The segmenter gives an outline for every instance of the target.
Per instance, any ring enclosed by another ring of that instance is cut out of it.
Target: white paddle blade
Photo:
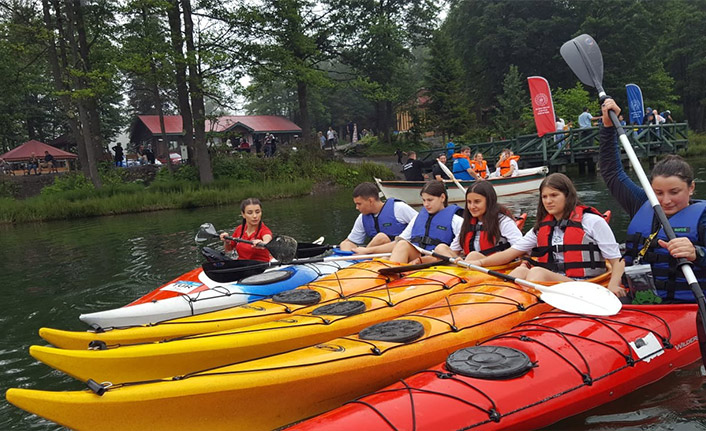
[[[580,314],[604,316],[609,316],[617,314],[621,310],[622,306],[620,301],[611,291],[604,287],[595,283],[575,281],[561,283],[551,286],[542,286],[537,289],[541,292],[541,299],[548,304],[563,311]]]
[[[200,227],[195,237],[195,242],[203,242],[208,240],[219,235],[212,223],[203,223]]]

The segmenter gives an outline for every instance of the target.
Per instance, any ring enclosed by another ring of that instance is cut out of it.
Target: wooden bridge
[[[551,171],[564,171],[566,166],[577,164],[580,172],[587,170],[594,171],[598,159],[599,127],[582,129],[570,129],[569,131],[547,134],[542,137],[536,135],[525,135],[516,137],[515,139],[473,144],[457,143],[456,151],[466,144],[471,148],[473,154],[480,151],[491,165],[498,160],[499,154],[504,148],[508,148],[521,157],[519,163],[521,168],[547,165]],[[661,154],[674,153],[687,148],[688,123],[666,123],[659,125],[625,126],[626,133],[638,157],[652,161]],[[439,154],[440,150],[435,149],[420,157],[425,159]]]

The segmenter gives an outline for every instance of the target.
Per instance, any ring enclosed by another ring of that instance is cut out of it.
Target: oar
[[[465,197],[466,190],[462,185],[455,177],[445,164],[440,161],[438,161],[438,163],[441,168],[446,174],[449,178],[453,180],[457,187],[463,192],[463,193]]]
[[[595,40],[587,34],[583,34],[563,44],[560,50],[561,55],[578,78],[585,84],[597,89],[601,100],[608,98],[602,86],[603,72],[603,61],[601,52]],[[609,114],[613,125],[617,128],[620,142],[644,190],[651,205],[669,240],[676,238],[675,234],[630,143],[614,111],[610,110]],[[699,312],[697,316],[697,331],[704,364],[706,366],[706,301],[702,290],[693,271],[691,263],[684,258],[678,258],[677,263],[689,285],[697,301]]]
[[[532,288],[540,292],[540,298],[548,304],[563,311],[580,314],[607,316],[617,314],[622,306],[620,300],[609,290],[603,286],[594,283],[579,281],[561,282],[550,286],[542,285],[469,263],[460,258],[455,258],[424,249],[412,244],[420,253],[431,255],[440,259],[446,260],[456,265],[466,267],[523,286]]]
[[[224,268],[209,268],[206,274],[231,274],[235,276],[234,279],[237,279],[237,274],[244,272],[252,272],[257,273],[257,271],[262,272],[269,268],[284,265],[296,265],[314,263],[338,261],[359,260],[364,260],[384,257],[388,257],[391,253],[383,253],[360,255],[331,256],[305,259],[296,259],[289,262],[282,262],[276,261],[266,262],[240,267],[228,268],[228,261],[224,262]]]
[[[279,235],[273,237],[271,241],[263,245],[272,255],[276,259],[283,262],[287,262],[291,261],[296,257],[297,245],[297,241],[293,238],[287,236]],[[203,223],[200,227],[195,237],[195,242],[202,242],[214,237],[220,237],[212,223]],[[238,242],[254,245],[252,241],[226,236],[225,239]]]

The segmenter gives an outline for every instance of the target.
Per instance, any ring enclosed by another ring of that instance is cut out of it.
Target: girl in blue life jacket
[[[510,212],[506,207],[498,203],[497,195],[492,184],[485,181],[480,181],[472,184],[466,191],[466,202],[463,214],[463,223],[459,237],[461,248],[458,252],[443,244],[439,245],[436,250],[439,254],[456,256],[460,254],[466,256],[466,260],[475,260],[506,249],[517,242],[522,238],[522,234]]]
[[[619,114],[620,109],[613,99],[606,99],[603,103],[603,125],[600,130],[600,156],[601,173],[611,193],[632,219],[627,229],[625,261],[627,265],[649,264],[654,282],[655,294],[648,298],[634,298],[635,302],[695,302],[694,296],[676,263],[678,258],[684,258],[693,263],[693,270],[703,290],[706,285],[706,201],[692,199],[695,187],[693,170],[683,158],[670,154],[655,164],[650,175],[650,182],[655,194],[677,237],[669,241],[653,212],[652,207],[643,189],[629,178],[622,166],[616,138],[616,130],[611,121],[608,112],[612,110]]]
[[[584,279],[597,276],[606,271],[606,261],[610,264],[612,271],[608,287],[617,296],[622,297],[626,295],[626,291],[621,285],[624,263],[620,258],[619,248],[612,231],[603,217],[596,209],[582,205],[579,201],[575,187],[565,174],[555,173],[546,177],[539,186],[540,195],[535,226],[522,239],[505,250],[470,262],[480,266],[493,266],[505,264],[529,252],[535,260],[531,260],[531,268],[525,263],[510,273],[514,277],[535,281],[570,281],[574,279]]]
[[[455,205],[448,205],[448,196],[444,183],[437,181],[430,181],[425,184],[420,193],[423,203],[423,207],[415,218],[411,220],[407,227],[399,236],[395,242],[366,248],[366,253],[378,253],[391,252],[390,260],[395,262],[406,263],[421,257],[420,252],[413,247],[410,242],[424,249],[433,250],[441,244],[445,244],[455,250],[461,251],[461,247],[458,238],[463,222],[462,217],[456,213],[461,213],[461,208]]]

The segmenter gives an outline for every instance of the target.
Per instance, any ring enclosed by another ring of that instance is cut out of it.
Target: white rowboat
[[[536,167],[537,168],[520,169],[517,176],[504,178],[498,177],[488,179],[493,185],[498,196],[505,196],[529,192],[536,191],[549,170],[546,166]],[[426,182],[424,181],[385,181],[375,178],[375,181],[385,198],[395,198],[404,201],[408,204],[413,205],[422,205],[420,191]],[[456,186],[452,180],[446,180],[449,202],[460,202],[464,201],[465,197],[462,191]],[[475,182],[469,181],[461,180],[460,183],[466,188]]]

